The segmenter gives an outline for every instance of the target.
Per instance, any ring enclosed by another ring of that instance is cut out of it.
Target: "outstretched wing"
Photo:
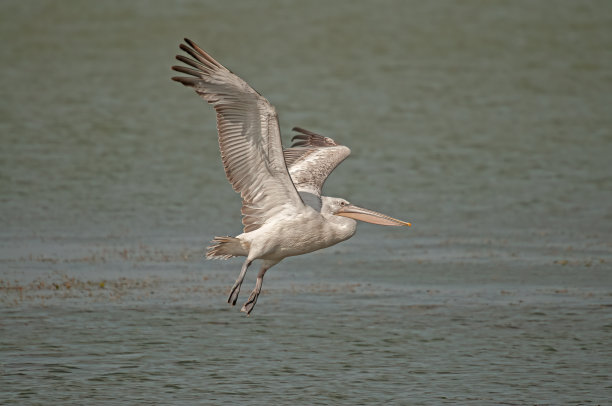
[[[291,178],[303,201],[316,208],[320,208],[320,198],[323,185],[329,175],[350,153],[350,149],[337,143],[331,138],[322,136],[295,126],[292,130],[301,133],[292,137],[292,141],[297,140],[291,147],[284,150],[284,156]]]
[[[172,69],[191,76],[172,77],[172,79],[194,89],[201,97],[214,106],[217,114],[217,127],[222,160],[226,175],[235,190],[240,193],[243,200],[242,213],[245,232],[256,230],[270,217],[287,207],[303,207],[303,203],[289,175],[284,159],[277,115],[272,105],[244,81],[223,66],[190,40],[185,39],[186,45],[181,43],[180,48],[194,59],[179,55],[177,59],[189,66],[173,66]]]

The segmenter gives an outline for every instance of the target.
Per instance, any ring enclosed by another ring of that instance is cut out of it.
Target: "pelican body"
[[[298,127],[292,129],[297,133],[290,148],[283,149],[277,115],[272,105],[244,81],[214,59],[192,41],[186,39],[179,47],[192,58],[180,55],[175,58],[189,66],[173,66],[172,69],[190,76],[180,76],[171,78],[191,88],[216,109],[219,144],[225,173],[234,190],[241,195],[244,232],[236,237],[215,237],[206,252],[207,259],[227,259],[239,256],[246,257],[238,277],[230,291],[228,303],[235,305],[247,270],[253,261],[259,259],[262,263],[254,288],[241,310],[250,316],[260,294],[264,276],[267,270],[287,257],[301,255],[334,245],[354,236],[358,220],[388,226],[409,226],[411,224],[374,211],[356,206],[341,198],[322,196],[321,191],[326,178],[350,153],[349,148],[329,138]]]

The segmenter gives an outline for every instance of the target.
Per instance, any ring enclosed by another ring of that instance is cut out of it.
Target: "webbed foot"
[[[247,301],[243,306],[241,310],[241,311],[246,313],[249,316],[255,306],[256,303],[260,292],[258,289],[254,289],[251,293]]]
[[[233,286],[231,290],[227,302],[233,306],[236,304],[239,295],[241,284],[241,283],[236,282]]]

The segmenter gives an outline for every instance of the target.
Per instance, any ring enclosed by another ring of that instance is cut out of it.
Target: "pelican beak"
[[[375,224],[389,226],[411,226],[411,223],[405,222],[380,213],[350,204],[343,207],[337,212],[334,214],[341,216],[348,217],[354,219]]]

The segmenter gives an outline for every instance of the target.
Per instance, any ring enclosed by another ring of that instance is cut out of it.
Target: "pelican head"
[[[383,214],[378,212],[356,206],[341,198],[332,198],[329,203],[332,214],[375,224],[389,226],[411,226],[411,223],[402,221]]]

